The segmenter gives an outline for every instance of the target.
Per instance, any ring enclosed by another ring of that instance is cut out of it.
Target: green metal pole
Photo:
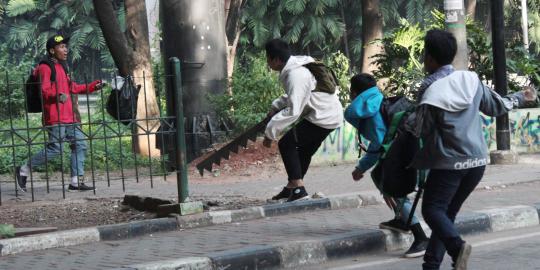
[[[171,66],[171,70],[173,75],[172,88],[174,92],[174,107],[176,115],[176,144],[175,148],[176,156],[176,164],[177,180],[179,203],[183,203],[187,201],[189,195],[186,156],[186,144],[185,137],[184,116],[183,107],[182,90],[181,73],[180,62],[178,58],[173,57],[168,60]]]

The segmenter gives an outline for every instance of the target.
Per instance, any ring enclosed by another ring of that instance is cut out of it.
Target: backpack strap
[[[50,68],[51,72],[50,80],[51,82],[55,82],[56,80],[56,70],[55,65],[50,59],[46,59],[39,62],[39,65],[44,64],[45,64]]]
[[[399,125],[404,118],[406,111],[402,111],[394,114],[384,138],[381,146],[383,154],[382,154],[381,158],[384,158],[390,147],[391,146],[396,133]]]

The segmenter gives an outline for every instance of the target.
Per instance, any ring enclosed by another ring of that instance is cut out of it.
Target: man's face
[[[267,63],[270,68],[275,71],[281,71],[281,70],[283,67],[283,62],[278,58],[277,57],[272,59],[272,58],[267,55]]]
[[[53,49],[52,47],[49,51],[54,58],[61,61],[66,61],[67,59],[68,53],[68,49],[67,44],[62,43],[62,44],[55,45]]]

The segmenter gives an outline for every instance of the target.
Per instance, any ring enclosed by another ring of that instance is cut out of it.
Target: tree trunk
[[[345,52],[346,57],[348,58],[350,63],[348,72],[350,73],[348,74],[352,74],[353,59],[351,59],[349,47],[348,35],[349,31],[348,26],[346,22],[346,19],[344,9],[344,2],[343,0],[340,6],[340,13],[342,20],[345,25],[345,32],[343,35],[344,50]]]
[[[466,9],[467,15],[468,15],[470,19],[475,20],[476,14],[476,12],[477,0],[466,0]]]
[[[135,84],[141,88],[137,102],[137,110],[136,115],[137,123],[133,129],[134,134],[146,134],[155,132],[159,127],[159,120],[148,120],[146,119],[159,117],[159,110],[156,99],[151,64],[150,47],[148,37],[148,28],[145,1],[135,0],[125,0],[126,18],[126,33],[123,33],[117,20],[114,8],[111,1],[106,1],[94,0],[95,11],[99,21],[104,36],[112,56],[121,76],[133,76]],[[133,148],[136,153],[146,156],[160,156],[160,151],[156,148],[155,141],[155,134],[148,135],[137,135],[133,136]]]
[[[229,82],[228,92],[232,95],[232,89],[230,84],[234,70],[235,60],[237,49],[238,44],[240,37],[242,31],[240,27],[240,21],[241,11],[242,7],[245,2],[244,0],[225,0],[225,9],[226,31],[227,47],[227,75]]]
[[[373,71],[377,69],[377,65],[373,63],[372,57],[383,52],[382,46],[373,42],[375,40],[383,38],[383,18],[379,8],[380,4],[380,0],[362,0],[362,40],[363,44],[362,57],[362,64],[361,71],[365,73],[373,73]]]

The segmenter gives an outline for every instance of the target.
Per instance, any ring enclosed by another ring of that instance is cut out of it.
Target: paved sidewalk
[[[252,199],[265,200],[279,192],[286,183],[286,175],[280,160],[268,168],[261,167],[260,174],[252,174],[234,177],[227,176],[221,177],[215,177],[206,172],[204,177],[194,176],[190,178],[190,195],[196,199],[201,198],[208,200],[214,198],[235,199],[248,198]],[[351,177],[353,163],[334,166],[313,166],[308,172],[305,179],[306,187],[309,193],[321,192],[326,195],[335,195],[368,191],[377,191],[368,173],[360,182],[354,182]],[[111,181],[111,188],[104,179],[96,182],[97,190],[95,195],[90,192],[66,192],[66,198],[71,199],[80,199],[84,197],[92,197],[119,198],[127,194],[158,197],[165,199],[177,199],[176,174],[167,177],[167,181],[162,177],[154,177],[152,189],[149,178],[141,178],[139,184],[133,179],[128,179],[125,184],[126,192],[122,192],[122,182],[118,180]],[[540,181],[540,154],[520,156],[520,164],[514,165],[489,165],[479,188],[513,184],[534,181]],[[62,190],[59,182],[52,182],[48,195],[43,182],[37,182],[35,186],[35,200],[57,200],[62,198]],[[15,199],[13,183],[2,183],[1,188],[3,205],[31,200],[31,194],[27,193]]]
[[[312,240],[336,234],[354,231],[361,229],[375,229],[378,223],[392,217],[391,211],[382,205],[358,209],[327,211],[319,211],[231,224],[158,234],[138,239],[112,242],[103,242],[66,248],[53,249],[0,258],[0,269],[8,269],[12,270],[23,269],[104,269],[145,262],[172,259],[193,256],[202,256],[213,253],[233,249],[274,244],[291,241]],[[465,211],[478,210],[482,209],[521,204],[533,204],[539,202],[540,182],[536,182],[488,190],[484,189],[476,191],[464,207]]]

